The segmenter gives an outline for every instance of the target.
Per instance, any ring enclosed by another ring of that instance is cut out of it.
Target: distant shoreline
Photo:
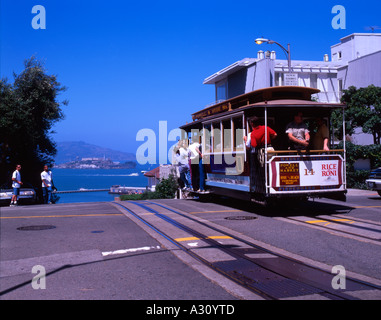
[[[137,163],[134,161],[127,161],[123,163],[113,161],[109,159],[93,158],[81,158],[83,159],[55,165],[52,167],[55,169],[132,169],[136,168]]]

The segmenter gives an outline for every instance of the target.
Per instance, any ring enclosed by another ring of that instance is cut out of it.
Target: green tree
[[[346,146],[346,151],[347,187],[352,188],[367,189],[365,182],[371,172],[368,170],[355,170],[355,164],[358,159],[369,159],[371,168],[381,167],[381,144],[365,145],[356,145],[352,143],[347,141],[345,142]],[[343,148],[343,144],[342,142],[337,146],[338,150]]]
[[[25,69],[19,74],[14,74],[14,83],[10,85],[6,79],[0,79],[0,142],[1,158],[0,182],[4,183],[10,179],[10,174],[17,163],[22,164],[22,172],[23,180],[29,182],[35,187],[40,185],[40,173],[44,164],[51,165],[56,151],[56,145],[51,137],[53,125],[64,117],[61,106],[67,105],[67,101],[58,102],[57,98],[60,93],[66,90],[57,80],[56,76],[47,74],[43,63],[32,56],[24,62]]]
[[[365,88],[357,88],[353,86],[344,91],[341,101],[347,105],[347,108],[345,112],[346,124],[346,129],[347,133],[352,134],[355,128],[362,128],[363,133],[368,133],[373,135],[374,143],[376,144],[380,144],[381,134],[381,87],[378,87],[371,85]]]
[[[167,178],[162,178],[158,184],[157,184],[154,192],[147,191],[142,194],[122,195],[120,197],[121,200],[136,200],[159,199],[174,199],[179,186],[177,182],[177,178],[171,173]]]
[[[167,179],[162,178],[156,187],[155,191],[160,199],[173,199],[179,186],[178,185],[177,180],[174,175],[171,174]]]

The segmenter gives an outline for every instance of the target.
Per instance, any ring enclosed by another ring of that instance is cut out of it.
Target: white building
[[[342,91],[350,86],[361,87],[366,87],[370,85],[381,86],[381,33],[355,33],[340,39],[340,43],[331,46],[331,60],[327,54],[322,54],[322,61],[296,60],[291,60],[291,72],[297,74],[297,85],[316,88],[322,91],[314,98],[322,102],[340,102]],[[287,60],[277,59],[275,51],[258,51],[257,58],[246,58],[236,62],[210,76],[204,80],[204,84],[215,84],[215,101],[219,102],[261,88],[285,85],[285,74],[289,72]],[[370,135],[356,135],[354,143],[369,144],[374,143]]]
[[[381,33],[376,34],[372,33],[368,34],[356,34],[358,33],[342,38],[340,43],[331,47],[331,54],[333,62],[341,63],[342,65],[338,70],[337,81],[340,89],[346,89],[350,86],[362,87],[366,87],[373,83],[376,86],[381,86]]]

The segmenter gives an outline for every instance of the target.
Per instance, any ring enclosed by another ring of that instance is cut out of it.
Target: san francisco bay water
[[[129,187],[146,187],[148,183],[148,179],[141,171],[147,171],[153,169],[151,167],[138,165],[136,168],[132,169],[52,169],[54,183],[58,190],[59,191],[69,191],[83,189],[109,189],[112,185],[117,185]],[[114,200],[116,194],[110,194],[106,191],[100,192],[61,193],[57,194],[60,197],[57,203],[99,202]]]

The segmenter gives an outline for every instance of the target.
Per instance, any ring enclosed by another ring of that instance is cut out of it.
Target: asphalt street
[[[236,298],[183,263],[114,207],[107,203],[24,206],[16,208],[1,208],[1,294],[0,299],[107,299],[145,300],[187,299],[234,299]],[[40,273],[31,273],[35,265],[42,265],[46,270],[45,289],[34,289],[30,281]],[[19,230],[20,227],[54,226],[54,229],[38,230]]]
[[[157,300],[220,300],[253,299],[257,297],[240,291],[233,283],[223,281],[215,275],[201,272],[191,263],[178,258],[177,252],[145,230],[127,214],[111,203],[85,203],[81,204],[68,204],[23,206],[12,208],[0,207],[1,219],[0,299],[46,299]],[[257,205],[224,198],[212,201],[187,200],[160,200],[156,201],[246,236],[261,245],[299,260],[304,260],[310,264],[328,266],[341,265],[345,267],[349,275],[354,275],[366,281],[373,280],[381,282],[380,260],[381,198],[376,193],[368,191],[349,190],[346,203],[326,199],[304,202],[288,208],[265,209]],[[43,266],[46,276],[43,280],[35,278],[43,271],[36,271],[36,266]]]
[[[245,202],[237,202],[227,198],[212,202],[204,202],[199,210],[195,210],[191,201],[161,200],[165,203],[186,211],[191,212],[201,218],[237,231],[272,247],[283,249],[289,254],[294,254],[296,258],[317,261],[331,266],[342,265],[349,271],[381,280],[381,269],[380,265],[381,257],[380,243],[381,237],[381,198],[375,191],[359,190],[349,190],[346,202],[323,199],[312,200],[291,206],[272,209],[266,209],[260,206]],[[335,224],[331,223],[332,229],[327,228],[326,223],[319,217],[327,215],[333,219],[345,219],[350,221],[339,221]],[[337,224],[345,224],[349,223],[351,228],[350,233],[336,232]],[[242,219],[232,220],[232,216],[248,216],[257,218],[253,220],[246,220]],[[302,223],[296,220],[303,217],[312,223]],[[365,235],[363,237],[358,237],[352,233]],[[236,212],[225,211],[228,208]],[[369,226],[366,222],[372,223]],[[374,238],[367,238],[374,235]]]

